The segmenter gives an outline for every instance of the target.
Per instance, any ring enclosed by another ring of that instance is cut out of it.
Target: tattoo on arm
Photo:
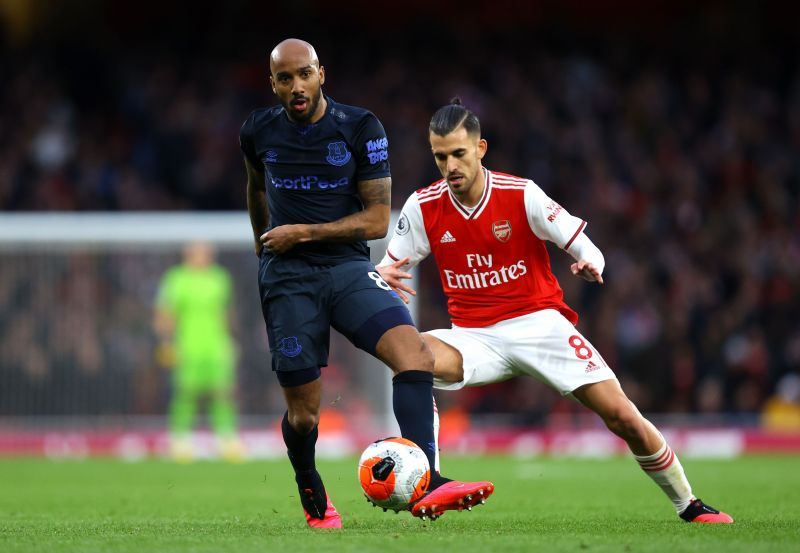
[[[380,205],[391,206],[391,177],[382,178],[358,182],[358,193],[366,209],[373,205]]]
[[[363,210],[333,222],[315,225],[310,225],[309,232],[311,241],[319,241],[352,242],[380,238],[386,235],[390,213],[391,191],[391,177],[361,181],[357,184],[359,196],[364,206]]]

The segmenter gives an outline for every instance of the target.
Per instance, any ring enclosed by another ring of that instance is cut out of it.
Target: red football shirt
[[[486,187],[478,204],[472,208],[465,207],[452,195],[444,179],[414,193],[406,202],[381,266],[408,256],[412,267],[432,253],[437,264],[453,324],[462,327],[486,327],[503,320],[550,308],[558,310],[575,325],[578,315],[564,303],[562,290],[551,270],[549,256],[543,240],[550,240],[565,250],[585,228],[586,222],[571,215],[542,191],[532,180],[486,170]]]

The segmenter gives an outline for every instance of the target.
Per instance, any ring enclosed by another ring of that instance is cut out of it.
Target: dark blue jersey
[[[327,112],[316,124],[303,126],[292,123],[282,106],[254,110],[244,123],[240,135],[241,150],[254,167],[264,169],[270,228],[288,224],[312,224],[332,222],[362,210],[363,206],[358,195],[357,182],[390,176],[388,157],[388,141],[381,122],[370,112],[361,108],[340,104],[327,97]],[[284,255],[290,257],[302,257],[313,263],[334,263],[354,259],[368,259],[369,251],[364,240],[350,243],[310,242],[296,245]]]

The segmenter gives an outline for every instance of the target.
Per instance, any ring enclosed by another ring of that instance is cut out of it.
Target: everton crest
[[[287,357],[295,357],[301,353],[302,347],[299,343],[297,337],[289,336],[281,339],[279,343],[277,348],[276,348],[278,352]]]
[[[345,142],[341,141],[328,143],[328,154],[325,160],[332,165],[337,166],[342,166],[348,163],[351,158],[351,153],[347,148]]]
[[[492,225],[492,230],[494,235],[496,239],[502,243],[507,243],[511,236],[512,228],[509,220],[503,220],[501,221],[495,221]]]

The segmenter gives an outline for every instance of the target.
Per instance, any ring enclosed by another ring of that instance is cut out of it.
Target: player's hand
[[[303,242],[310,240],[308,229],[308,225],[297,224],[291,225],[282,225],[274,228],[265,233],[260,236],[261,243],[266,247],[269,252],[275,254],[281,254],[288,251],[297,244]]]
[[[405,257],[389,265],[376,267],[376,269],[383,279],[388,284],[395,290],[402,301],[408,305],[409,299],[404,292],[416,297],[416,291],[411,287],[403,282],[404,279],[409,279],[413,276],[409,273],[404,271],[402,268],[409,264],[409,258]]]
[[[581,260],[571,265],[571,270],[572,274],[581,278],[589,282],[597,282],[602,285],[604,281],[601,274],[594,265],[584,260]]]

